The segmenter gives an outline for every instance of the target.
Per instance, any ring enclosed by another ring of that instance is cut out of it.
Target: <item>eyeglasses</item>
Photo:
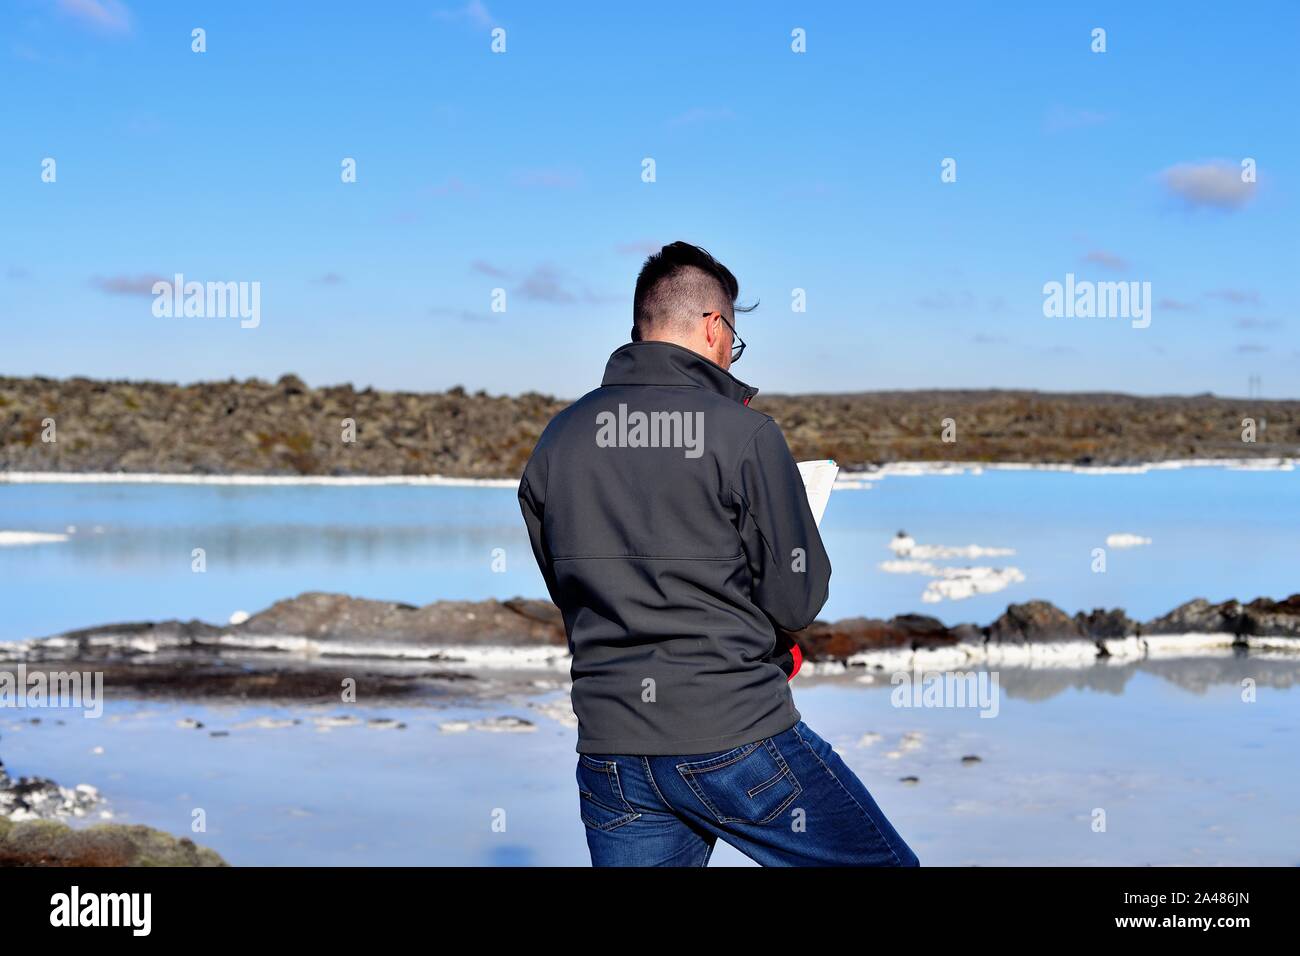
[[[716,314],[732,333],[733,341],[731,360],[732,364],[738,362],[746,347],[746,343],[741,339],[732,325],[720,311],[703,312],[703,317],[707,318]]]

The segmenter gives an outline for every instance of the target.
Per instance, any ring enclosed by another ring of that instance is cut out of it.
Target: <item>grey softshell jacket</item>
[[[601,386],[556,415],[541,435],[520,481],[519,499],[533,550],[553,602],[562,610],[571,654],[572,704],[579,721],[578,753],[653,755],[699,754],[725,750],[783,732],[800,720],[784,671],[774,660],[778,627],[798,631],[813,622],[827,598],[831,569],[796,464],[775,420],[746,405],[757,391],[690,349],[663,342],[634,342],[618,348],[608,362]]]

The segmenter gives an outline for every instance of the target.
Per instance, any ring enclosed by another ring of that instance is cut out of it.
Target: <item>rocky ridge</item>
[[[517,479],[543,426],[569,401],[533,392],[501,397],[456,387],[443,392],[389,392],[343,384],[313,388],[291,373],[274,382],[253,379],[179,385],[159,382],[0,377],[0,472],[104,472],[281,476],[442,476],[468,478]],[[1057,463],[1092,466],[1188,459],[1300,458],[1300,401],[1224,398],[1209,395],[1144,397],[1110,393],[1048,393],[1006,390],[919,390],[794,396],[760,393],[752,405],[778,420],[797,459],[832,457],[848,470],[901,461]],[[945,419],[955,422],[956,442],[941,441]],[[1255,422],[1255,441],[1243,441],[1243,420]],[[48,420],[53,420],[55,441],[46,441]]]

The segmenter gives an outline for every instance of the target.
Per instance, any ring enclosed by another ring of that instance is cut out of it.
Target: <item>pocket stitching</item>
[[[580,753],[580,763],[595,771],[605,773],[609,779],[612,793],[622,805],[623,815],[605,823],[599,823],[589,818],[585,812],[579,812],[583,822],[594,829],[608,831],[639,818],[642,814],[636,811],[626,800],[619,781],[617,763],[612,761],[597,761]],[[615,813],[621,812],[619,808],[605,806],[590,792],[579,786],[580,798],[585,798],[595,804]],[[591,766],[594,764],[602,764],[602,766]],[[586,805],[580,804],[580,808]]]
[[[738,747],[714,757],[701,761],[678,764],[676,768],[681,773],[687,773],[708,772],[728,766],[744,758],[757,749],[762,742],[758,741]]]
[[[701,762],[680,764],[676,768],[687,784],[719,823],[740,823],[750,825],[762,825],[769,822],[785,810],[802,791],[802,785],[792,773],[771,737],[736,749],[743,752],[731,759],[724,759],[730,756],[731,752]],[[781,778],[789,779],[793,786],[792,792],[781,804],[759,821],[750,821],[736,817],[729,817],[722,814],[696,783],[695,777],[697,773],[707,773],[733,764],[756,751],[760,745],[764,745],[779,767],[779,773],[758,789],[765,789]]]
[[[778,780],[782,779],[785,775],[784,771],[779,770],[773,777],[757,786],[746,791],[747,796],[751,799],[763,791],[774,785]]]
[[[765,740],[767,748],[786,777],[792,782],[793,786],[792,792],[784,802],[760,823],[766,823],[784,811],[802,792],[802,785],[794,775],[777,747],[773,738],[769,737]]]

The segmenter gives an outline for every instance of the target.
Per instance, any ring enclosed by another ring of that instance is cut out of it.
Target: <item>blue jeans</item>
[[[579,754],[576,773],[581,813],[593,866],[705,866],[719,837],[762,865],[825,866],[919,866],[919,860],[886,819],[867,790],[829,745],[801,720],[785,732],[723,752],[683,756]]]

